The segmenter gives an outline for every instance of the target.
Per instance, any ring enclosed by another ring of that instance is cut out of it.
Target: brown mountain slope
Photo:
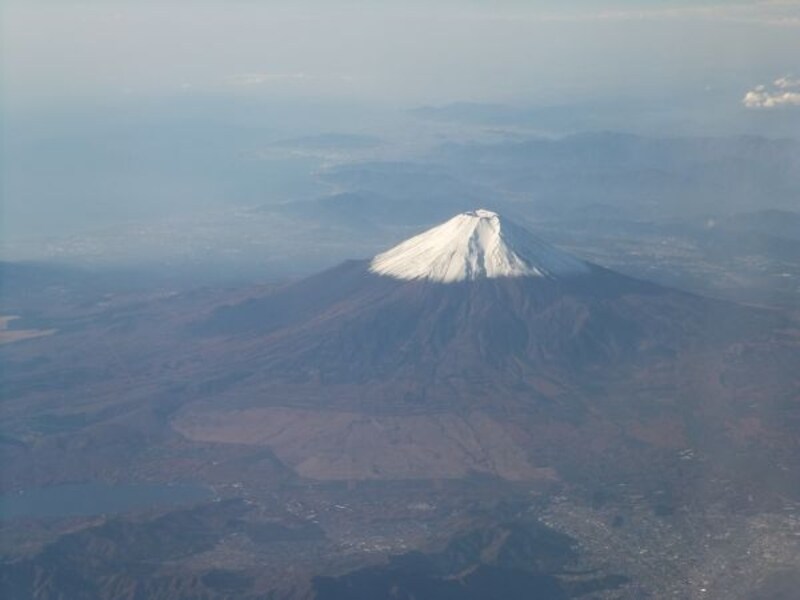
[[[239,378],[213,397],[186,405],[172,421],[177,431],[196,440],[269,446],[302,476],[325,479],[462,477],[478,471],[514,480],[552,477],[554,473],[585,472],[589,464],[631,474],[650,462],[672,461],[683,448],[728,448],[733,455],[752,442],[767,443],[751,434],[775,408],[776,396],[798,384],[788,364],[798,348],[786,335],[790,324],[773,312],[715,301],[645,283],[593,266],[589,274],[573,278],[500,278],[442,284],[423,280],[402,281],[369,273],[365,262],[352,262],[271,293],[218,309],[193,327],[201,353],[215,360],[201,360],[203,377],[221,377],[235,368]],[[771,440],[787,451],[795,442],[783,423],[774,423]],[[765,403],[754,407],[755,396]]]

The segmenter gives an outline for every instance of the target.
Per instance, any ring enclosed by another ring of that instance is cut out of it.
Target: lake
[[[0,495],[0,519],[63,517],[78,516],[89,516],[110,513],[120,513],[136,510],[165,507],[188,504],[211,499],[214,493],[210,488],[196,484],[179,484],[143,483],[112,485],[96,482],[70,484],[31,489],[18,492]]]

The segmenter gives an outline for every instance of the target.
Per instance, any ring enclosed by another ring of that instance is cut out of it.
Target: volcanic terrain
[[[404,590],[415,597],[467,589],[476,598],[497,581],[539,582],[555,598],[578,597],[593,590],[609,598],[691,596],[688,590],[715,568],[720,598],[749,596],[726,579],[736,566],[762,578],[788,566],[774,557],[793,556],[791,541],[775,543],[769,559],[746,559],[729,548],[707,553],[711,531],[721,545],[757,530],[791,534],[793,507],[800,506],[800,327],[790,312],[713,300],[622,275],[565,253],[489,210],[475,210],[452,218],[368,260],[350,261],[309,278],[279,286],[169,294],[76,305],[49,319],[22,315],[21,328],[47,330],[50,336],[15,341],[0,348],[6,367],[3,410],[4,491],[10,492],[67,482],[192,481],[211,485],[218,501],[191,508],[109,518],[8,523],[7,540],[26,540],[6,556],[0,577],[22,597],[56,598],[59,581],[93,582],[94,598],[153,597],[347,597],[347,590]],[[426,565],[423,579],[404,579],[414,560]],[[143,567],[157,548],[169,565]],[[536,559],[549,542],[558,560]],[[581,568],[599,579],[575,581]],[[76,543],[86,555],[70,563]],[[722,568],[708,556],[724,556]]]

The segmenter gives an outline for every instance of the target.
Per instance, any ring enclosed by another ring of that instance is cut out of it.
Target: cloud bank
[[[784,76],[774,80],[770,86],[762,85],[757,85],[746,93],[742,100],[743,105],[749,109],[772,109],[786,107],[800,107],[800,79],[789,76]]]

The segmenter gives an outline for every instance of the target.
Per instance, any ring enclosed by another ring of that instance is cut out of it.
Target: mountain
[[[183,598],[529,597],[532,589],[548,597],[694,597],[702,585],[710,598],[790,597],[798,553],[796,507],[800,505],[800,375],[800,327],[793,312],[732,304],[649,283],[582,260],[545,242],[503,216],[479,209],[455,217],[367,260],[352,261],[284,286],[91,292],[92,275],[74,280],[83,293],[71,294],[51,274],[31,280],[43,293],[17,296],[11,313],[19,327],[47,329],[50,335],[0,345],[3,366],[2,489],[17,504],[50,497],[46,518],[4,519],[0,587],[8,598]],[[146,481],[169,494],[175,482],[204,483],[215,497],[189,506],[159,505],[115,515],[95,497],[96,483],[122,494]],[[62,516],[61,483],[70,483],[99,512],[85,517]],[[42,295],[59,309],[39,314]]]
[[[598,474],[620,480],[654,464],[673,462],[677,452],[691,447],[695,453],[729,450],[734,454],[758,440],[741,432],[761,417],[751,404],[754,393],[765,402],[759,409],[773,408],[769,391],[787,389],[798,381],[786,362],[799,355],[787,336],[789,323],[776,312],[707,299],[637,280],[583,261],[552,246],[489,210],[465,212],[368,260],[350,262],[307,279],[217,309],[191,327],[202,355],[215,354],[213,365],[198,354],[196,379],[222,381],[236,373],[211,399],[194,402],[177,413],[172,426],[192,440],[267,446],[301,476],[313,479],[397,479],[465,477],[479,473],[511,480],[578,479]],[[776,436],[784,450],[793,444],[791,432],[778,424]]]

